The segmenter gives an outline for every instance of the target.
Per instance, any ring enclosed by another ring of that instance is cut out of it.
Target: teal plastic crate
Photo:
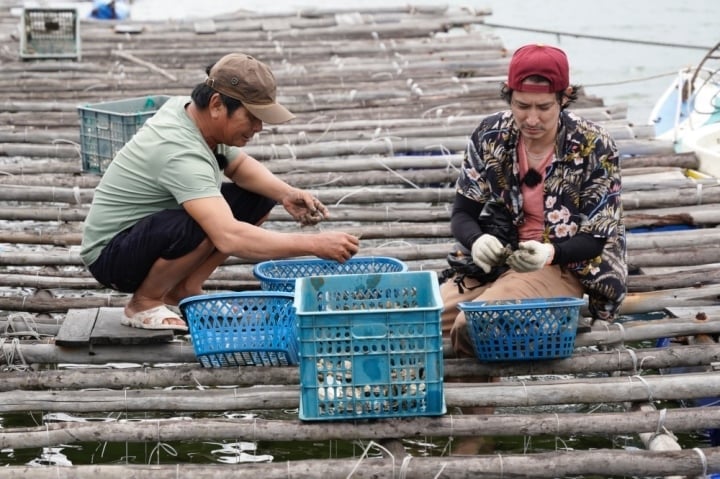
[[[296,279],[295,303],[300,335],[300,370],[301,392],[299,415],[300,420],[346,420],[443,415],[446,411],[443,386],[443,360],[441,318],[442,303],[436,272],[412,272],[321,276]]]
[[[84,172],[102,174],[118,152],[132,137],[140,128],[170,97],[163,95],[153,95],[149,96],[79,106],[78,111],[80,118],[82,168]]]
[[[298,332],[292,294],[283,292],[246,291],[242,292],[219,293],[193,296],[182,300],[178,305],[187,321],[195,354],[203,367],[265,366],[283,366],[298,365]]]
[[[77,8],[39,8],[25,7],[22,12],[20,29],[21,33],[19,57],[24,60],[39,59],[68,59],[81,60],[81,38],[79,29],[80,23]]]
[[[356,256],[343,263],[320,259],[301,259],[273,260],[257,263],[253,269],[254,276],[258,279],[263,290],[276,291],[287,291],[291,292],[295,290],[295,281],[298,277],[321,276],[344,274],[361,274],[376,273],[405,272],[408,268],[405,263],[397,259],[389,257],[360,257]]]
[[[533,298],[509,300],[462,302],[457,306],[466,314],[468,332],[478,359],[485,362],[550,359],[568,358],[573,353],[577,330],[579,310],[584,303],[582,299],[570,297],[558,297],[554,298]]]

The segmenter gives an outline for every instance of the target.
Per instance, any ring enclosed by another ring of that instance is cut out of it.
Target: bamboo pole
[[[121,50],[113,50],[111,54],[120,58],[131,61],[137,64],[147,68],[149,70],[159,73],[166,78],[173,82],[177,82],[178,80],[176,76],[171,74],[164,69],[159,67],[152,63],[141,59],[129,52]]]
[[[444,392],[448,407],[526,407],[542,405],[573,404],[595,404],[612,402],[696,399],[715,396],[720,387],[720,373],[706,372],[674,375],[613,378],[574,379],[543,382],[529,382],[474,384],[451,383],[445,385]],[[139,411],[210,411],[298,408],[299,391],[297,386],[259,386],[250,388],[158,391],[153,390],[85,391],[80,396],[75,392],[58,391],[52,392],[36,391],[29,395],[26,391],[10,391],[0,393],[0,413],[34,410],[66,412]]]
[[[183,341],[172,343],[152,345],[138,345],[131,347],[94,345],[90,348],[62,348],[40,342],[9,341],[0,345],[0,363],[13,364],[18,360],[21,364],[56,364],[60,363],[103,364],[122,362],[143,364],[166,363],[187,363],[196,364],[197,360],[191,346]],[[575,342],[575,347],[616,345],[652,339],[703,334],[717,334],[720,330],[720,322],[713,319],[696,321],[694,314],[677,318],[649,321],[639,321],[641,327],[631,327],[632,322],[610,325],[596,323],[591,332],[578,335]],[[565,366],[558,366],[556,361],[530,367],[526,365],[515,366],[511,370],[509,365],[502,363],[476,366],[478,372],[493,371],[495,367],[500,371],[534,372],[551,371],[557,366],[562,371]],[[642,357],[642,352],[621,351],[617,356],[617,366],[612,365],[612,357],[607,363],[609,368],[626,369],[640,367],[651,359]],[[703,364],[714,361],[715,350],[708,344],[707,356],[700,355],[695,358]],[[692,361],[693,354],[691,349],[688,357],[685,361]],[[657,366],[661,368],[663,359],[658,359]],[[463,368],[469,368],[468,374],[472,374],[472,368],[468,365]],[[632,359],[632,354],[636,355],[639,360]],[[443,349],[449,351],[449,346]],[[594,355],[590,358],[600,357]]]
[[[453,183],[458,174],[454,171],[446,170],[448,166],[446,162],[439,170],[429,170],[427,165],[421,165],[422,171],[395,172],[379,171],[372,173],[365,172],[356,174],[331,172],[329,175],[309,176],[305,180],[296,182],[307,186],[328,184],[333,187],[325,187],[319,192],[327,204],[338,203],[348,198],[354,203],[436,203],[451,204],[455,194]],[[680,208],[659,208],[669,205],[686,205],[690,206],[715,205],[720,197],[720,187],[708,187],[701,191],[694,188],[647,192],[635,191],[629,201],[625,201],[627,193],[623,194],[624,207],[632,212],[629,216],[646,214],[646,208],[657,208],[652,213],[673,214],[680,212]],[[11,201],[48,202],[55,203],[62,202],[74,205],[89,204],[93,197],[93,188],[84,188],[50,187],[15,185],[6,185],[0,192],[0,200]],[[373,186],[396,185],[410,186],[417,183],[426,185],[422,188],[395,188],[389,187],[377,188]],[[693,210],[703,211],[707,208],[684,208],[683,213],[690,215]],[[383,170],[386,166],[381,161],[375,164],[377,170]],[[341,188],[344,184],[350,187],[364,186],[361,188]],[[446,187],[437,187],[441,183],[449,183]],[[287,177],[292,183],[292,176]]]
[[[90,367],[94,363],[88,362],[96,355],[90,356],[85,352],[83,358],[73,357],[77,366],[71,369],[8,371],[0,375],[0,391],[52,389],[126,388],[145,388],[179,386],[250,386],[258,384],[300,384],[298,367],[274,367],[202,368],[190,353],[181,357],[171,352],[167,358],[164,353],[173,348],[161,348],[162,353],[147,353],[146,357],[163,357],[176,365],[159,367],[144,367],[116,368],[111,364],[102,369]],[[557,360],[535,361],[513,361],[494,363],[481,363],[474,359],[454,359],[447,354],[444,361],[444,378],[456,378],[486,376],[561,375],[624,371],[634,374],[640,374],[646,371],[670,368],[707,366],[720,360],[720,344],[704,344],[659,348],[627,349],[587,352],[578,352],[569,358]],[[34,345],[21,348],[28,363],[49,363],[39,356],[36,348],[44,345]],[[102,350],[98,355],[103,360]],[[143,351],[153,350],[152,346]]]
[[[663,425],[678,431],[691,431],[720,425],[717,408],[688,408],[657,411],[644,411],[613,413],[562,413],[471,415],[447,415],[440,417],[393,418],[371,421],[356,420],[303,422],[296,419],[268,420],[259,418],[211,419],[185,417],[176,419],[150,418],[142,420],[92,417],[87,421],[49,422],[43,426],[0,429],[0,445],[4,448],[21,449],[35,447],[44,447],[90,441],[127,442],[230,440],[240,438],[253,441],[287,441],[354,440],[358,439],[379,440],[390,437],[400,438],[421,437],[473,437],[480,431],[486,436],[530,436],[553,435],[561,437],[582,434],[590,436],[614,434],[634,434],[638,432],[654,432]]]
[[[222,479],[230,475],[234,478],[295,479],[316,479],[320,477],[331,479],[393,479],[397,477],[431,477],[439,479],[507,479],[533,477],[538,478],[551,478],[584,475],[617,476],[665,476],[678,473],[697,476],[720,470],[720,448],[696,448],[672,453],[666,452],[598,449],[591,451],[561,451],[532,454],[503,454],[463,457],[437,457],[387,458],[313,459],[264,464],[216,465],[212,464],[126,465],[102,465],[59,467],[47,467],[13,466],[0,469],[0,478],[25,479],[125,479],[129,477],[136,479]]]
[[[701,228],[665,232],[661,231],[644,233],[634,232],[627,236],[629,254],[631,258],[638,252],[650,250],[665,254],[665,249],[715,246],[720,238],[720,228]],[[361,227],[351,226],[344,229],[358,233],[362,227],[363,238],[370,239],[384,238],[445,237],[450,238],[449,219],[436,224],[428,223],[389,222],[375,225],[368,224]],[[15,243],[71,245],[79,244],[81,238],[78,226],[65,224],[59,231],[51,225],[46,228],[39,228],[34,224],[32,231],[24,232],[5,231],[1,233],[5,238],[5,242]],[[9,208],[0,208],[0,219],[34,220],[55,222],[59,220],[64,222],[85,220],[87,208],[73,209],[63,208],[58,210],[36,209],[25,207]],[[279,221],[285,217],[278,214],[273,216],[272,221]],[[629,277],[631,282],[637,278]],[[77,230],[77,232],[69,232],[68,230]]]
[[[693,287],[720,283],[720,272],[716,263],[706,265],[699,265],[695,268],[688,266],[682,266],[663,272],[653,272],[643,266],[643,274],[630,276],[627,283],[628,291],[633,293]],[[24,288],[51,289],[55,288],[97,291],[106,289],[83,271],[74,272],[53,271],[53,275],[25,274],[0,274],[0,286]],[[237,271],[225,272],[222,268],[216,271],[204,285],[204,289],[210,292],[219,290],[234,291],[254,290],[259,288],[257,279],[252,276],[249,266]],[[421,270],[442,271],[448,266],[443,257],[434,260],[430,259],[419,261],[407,261],[410,271]],[[0,232],[0,243],[3,237]]]
[[[695,287],[685,287],[656,291],[651,291],[630,293],[620,308],[619,315],[626,315],[638,314],[661,311],[665,308],[676,306],[694,306],[700,308],[718,305],[717,294],[718,284],[708,284]],[[122,307],[127,303],[128,295],[111,291],[99,290],[96,294],[89,296],[74,296],[57,297],[27,296],[24,291],[15,297],[4,296],[0,298],[0,309],[8,311],[22,311],[34,313],[64,313],[71,309],[98,308],[105,306],[112,307]],[[613,337],[611,343],[630,339],[619,331],[612,331]],[[259,289],[259,285],[255,281],[243,283],[249,289]],[[422,257],[405,256],[398,259],[417,259]],[[709,330],[704,332],[716,333],[713,326],[708,326]],[[585,307],[580,313],[585,316],[589,315]],[[385,250],[386,254],[392,255],[389,250]],[[602,336],[601,342],[608,339]]]

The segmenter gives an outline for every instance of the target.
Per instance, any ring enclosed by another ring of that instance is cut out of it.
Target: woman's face
[[[558,120],[561,110],[556,93],[545,93],[513,91],[510,104],[512,113],[515,121],[523,136],[529,140],[549,140],[550,137],[554,138],[557,131]]]

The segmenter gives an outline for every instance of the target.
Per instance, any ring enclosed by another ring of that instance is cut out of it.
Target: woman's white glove
[[[502,264],[505,256],[505,249],[503,245],[495,236],[488,234],[483,234],[473,243],[471,252],[472,254],[473,262],[487,273],[491,271],[492,267]]]
[[[554,246],[549,243],[543,243],[533,240],[530,241],[520,242],[517,250],[512,253],[508,258],[506,262],[513,270],[520,272],[528,272],[542,269],[546,264],[550,264],[554,256]]]

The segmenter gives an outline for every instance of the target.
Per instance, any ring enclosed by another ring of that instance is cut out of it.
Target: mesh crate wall
[[[121,148],[125,145],[147,120],[154,115],[157,111],[170,97],[166,95],[153,95],[149,96],[84,105],[77,108],[80,119],[80,131],[82,166],[84,172],[100,174],[104,173],[110,163]]]
[[[295,302],[300,334],[300,362],[301,396],[299,414],[300,420],[336,420],[426,416],[443,415],[446,411],[443,388],[443,358],[440,314],[442,306],[436,273],[430,271],[306,277],[297,279]]]
[[[21,19],[21,27],[20,58],[24,60],[31,59],[81,59],[81,41],[79,27],[80,23],[77,9],[71,8],[24,8]]]

